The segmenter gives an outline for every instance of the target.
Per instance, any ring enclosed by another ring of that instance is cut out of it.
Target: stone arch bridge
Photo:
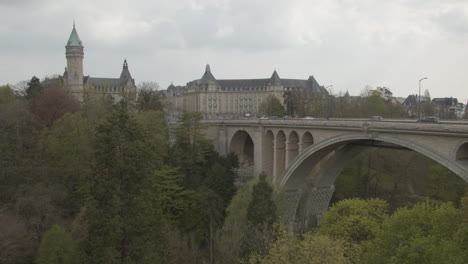
[[[204,120],[203,124],[208,125],[206,136],[211,139],[218,152],[223,155],[233,152],[237,154],[241,163],[253,166],[256,175],[263,171],[271,177],[276,188],[283,189],[291,206],[286,217],[286,223],[291,230],[299,230],[313,221],[320,221],[322,215],[327,209],[334,190],[334,181],[348,162],[366,147],[402,148],[412,150],[430,158],[446,167],[468,182],[468,123],[417,123],[413,121],[329,120],[315,120],[292,119],[288,120]]]

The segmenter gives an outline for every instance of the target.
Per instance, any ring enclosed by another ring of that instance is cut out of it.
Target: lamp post
[[[421,119],[421,82],[426,79],[429,79],[426,77],[422,78],[419,81],[419,90],[418,105],[418,111],[419,119]]]
[[[325,115],[327,120],[329,120],[329,104],[330,94],[328,90],[328,88],[334,87],[332,86],[334,85],[329,85],[325,87],[325,89],[327,92],[326,107],[326,111]]]

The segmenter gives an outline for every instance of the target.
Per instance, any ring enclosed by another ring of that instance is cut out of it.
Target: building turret
[[[212,81],[216,81],[216,80],[212,73],[211,74],[210,66],[208,63],[206,66],[205,72],[201,79],[200,80],[202,84],[207,84]]]
[[[125,58],[124,61],[122,71],[120,77],[120,79],[122,79],[129,80],[127,79],[133,80],[128,68],[128,64]]]
[[[277,69],[275,69],[271,77],[270,78],[270,84],[275,86],[279,86],[281,85],[281,81],[279,76],[276,70]]]
[[[63,76],[67,79],[66,80],[67,87],[80,99],[81,99],[83,91],[83,60],[84,54],[83,50],[84,48],[80,39],[77,32],[74,23],[73,28],[68,41],[65,47],[66,48],[67,70],[67,76]]]

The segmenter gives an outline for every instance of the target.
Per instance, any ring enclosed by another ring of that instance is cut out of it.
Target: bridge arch
[[[371,140],[389,143],[410,149],[430,158],[446,167],[468,182],[468,173],[465,168],[458,160],[468,160],[468,142],[463,143],[456,151],[455,159],[450,159],[435,150],[408,140],[393,136],[385,135],[379,135],[378,137],[372,138],[361,133],[354,133],[334,137],[324,140],[316,144],[310,146],[303,150],[284,172],[283,176],[279,182],[280,187],[284,187],[287,190],[294,190],[299,188],[307,183],[307,175],[317,164],[332,153],[343,155],[351,152],[351,148],[346,146],[350,143],[365,140]],[[333,185],[335,179],[325,176],[321,179],[316,179],[313,185],[323,187]],[[331,177],[337,177],[344,165],[343,163],[338,172],[336,167],[335,172]]]
[[[235,132],[230,141],[229,148],[229,152],[232,152],[236,154],[241,164],[254,164],[254,143],[251,136],[247,131],[243,130],[239,130]]]
[[[307,131],[302,135],[301,146],[301,151],[309,147],[313,144],[314,144],[314,139],[312,135],[309,131]]]
[[[456,161],[467,162],[468,162],[468,142],[464,142],[458,147],[456,152],[455,159]]]
[[[417,152],[443,165],[468,182],[468,174],[467,167],[460,162],[460,160],[468,161],[468,142],[461,144],[456,150],[456,156],[459,160],[445,156],[435,150],[408,140],[392,136],[384,135],[380,135],[374,138],[361,133],[354,133],[345,135],[337,136],[327,139],[310,146],[302,151],[290,165],[279,182],[279,186],[285,190],[287,199],[290,204],[290,208],[286,214],[285,222],[289,229],[293,231],[303,231],[307,229],[312,222],[316,223],[320,223],[322,215],[327,211],[329,203],[334,191],[334,182],[348,162],[358,156],[359,152],[368,147],[358,143],[367,143],[380,142],[389,143],[407,148]],[[309,174],[312,170],[315,172],[312,179]]]

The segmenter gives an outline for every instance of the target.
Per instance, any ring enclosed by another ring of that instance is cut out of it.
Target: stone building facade
[[[205,72],[201,78],[189,82],[184,86],[174,86],[172,83],[165,92],[166,99],[168,103],[168,112],[173,117],[177,117],[183,111],[194,111],[201,112],[205,118],[230,117],[251,116],[259,116],[259,107],[266,98],[271,95],[275,96],[284,106],[284,92],[291,91],[309,89],[314,92],[319,92],[326,93],[324,87],[319,85],[312,75],[307,80],[299,79],[281,79],[275,69],[270,78],[260,79],[216,79],[212,73],[209,65],[206,65]]]
[[[132,77],[129,71],[127,61],[124,60],[122,71],[119,78],[99,78],[87,76],[84,76],[83,69],[84,47],[80,39],[76,30],[75,25],[74,25],[68,41],[65,47],[67,64],[63,76],[60,76],[65,87],[69,89],[73,96],[82,101],[87,97],[105,97],[109,96],[116,102],[124,99],[130,102],[135,101],[136,97],[136,88],[135,81]]]

